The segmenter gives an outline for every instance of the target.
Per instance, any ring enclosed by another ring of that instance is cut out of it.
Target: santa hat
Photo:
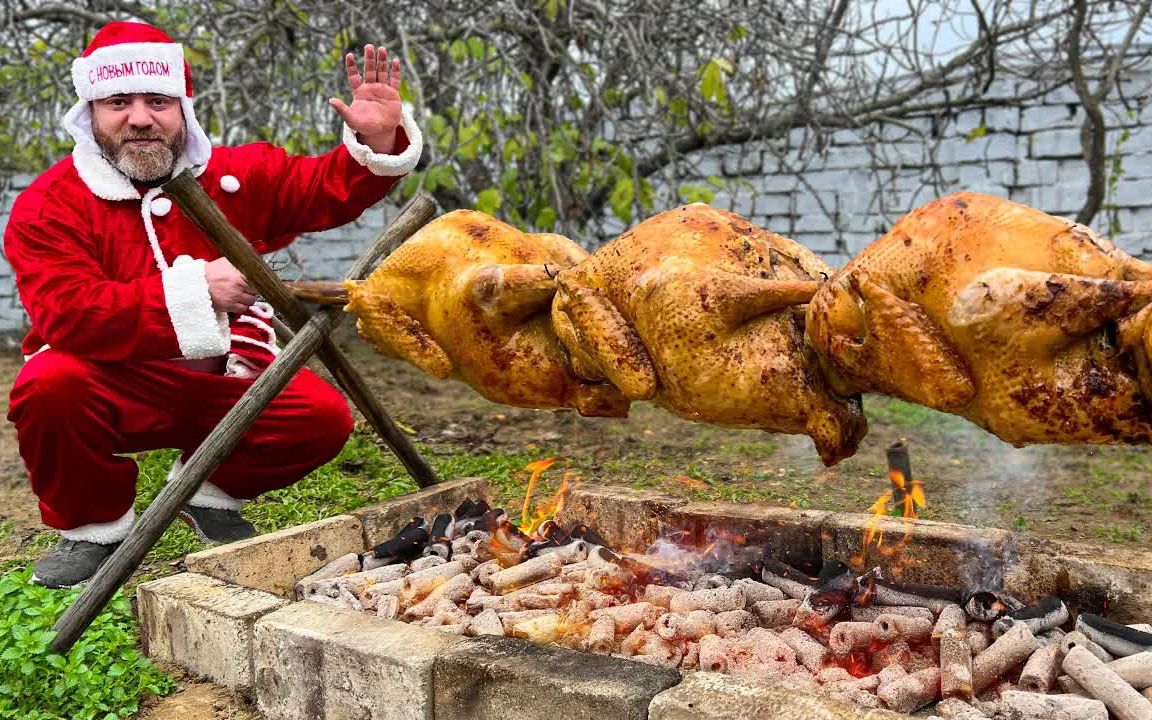
[[[211,154],[211,142],[195,118],[192,102],[193,87],[190,68],[184,57],[183,48],[160,29],[144,23],[119,21],[107,24],[99,30],[81,56],[72,62],[72,78],[79,100],[64,117],[64,126],[77,143],[73,154],[77,171],[97,196],[115,200],[140,197],[126,178],[109,176],[119,174],[103,157],[93,135],[90,102],[118,94],[153,93],[179,98],[185,122],[186,138],[182,154],[177,163],[177,172],[187,167],[203,169]]]

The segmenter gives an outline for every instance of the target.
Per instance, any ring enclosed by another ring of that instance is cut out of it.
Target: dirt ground
[[[397,420],[414,429],[419,440],[436,453],[511,453],[534,449],[557,458],[557,470],[570,467],[585,481],[648,486],[701,499],[758,500],[783,505],[864,512],[887,487],[884,450],[891,441],[905,438],[910,447],[914,475],[924,480],[929,503],[922,516],[948,521],[1021,530],[1043,536],[1107,543],[1146,544],[1152,512],[1152,449],[1143,447],[1053,447],[1011,448],[961,419],[882,398],[864,399],[871,428],[857,455],[832,468],[822,467],[808,438],[720,428],[684,421],[643,402],[625,420],[580,418],[573,413],[540,412],[494,405],[460,383],[434,381],[404,363],[380,357],[344,324],[337,338]],[[0,425],[0,560],[41,550],[53,536],[44,532],[18,455],[12,426]],[[251,707],[224,690],[186,678],[183,690],[145,710],[140,717],[156,720],[246,720],[257,717]],[[17,353],[0,352],[0,384],[8,387],[22,363]],[[0,399],[0,409],[7,410],[7,392]]]

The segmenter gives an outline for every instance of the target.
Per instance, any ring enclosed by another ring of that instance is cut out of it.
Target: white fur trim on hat
[[[187,504],[196,507],[230,510],[238,510],[246,504],[245,500],[234,498],[217,486],[207,481],[203,481],[195,494],[190,499]],[[170,482],[183,467],[183,462],[181,458],[177,458],[167,476],[166,482]]]
[[[60,535],[66,540],[90,542],[100,544],[110,544],[122,541],[128,536],[135,519],[134,510],[131,508],[118,520],[102,523],[95,523],[84,525],[72,529],[60,531]]]
[[[175,97],[187,96],[183,47],[178,43],[134,42],[103,46],[86,57],[75,58],[71,66],[73,83],[79,98],[90,101],[120,94],[151,93]]]
[[[404,151],[397,155],[377,153],[366,145],[358,141],[355,133],[345,122],[343,132],[343,142],[351,155],[357,162],[366,167],[374,174],[380,176],[400,176],[411,172],[416,166],[422,154],[422,135],[409,109],[406,105],[402,111],[402,126],[409,140],[409,145]]]
[[[196,359],[220,356],[227,353],[232,343],[227,314],[214,312],[205,275],[205,261],[192,259],[185,255],[177,258],[171,267],[161,273],[168,311],[183,357],[189,359]]]

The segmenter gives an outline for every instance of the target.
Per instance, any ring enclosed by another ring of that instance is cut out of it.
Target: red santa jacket
[[[221,255],[197,227],[158,189],[137,188],[100,155],[78,150],[42,174],[14,203],[4,238],[4,251],[15,272],[18,291],[33,326],[22,344],[26,357],[48,346],[98,361],[113,361],[240,356],[262,368],[276,351],[268,307],[261,305],[254,314],[231,319],[212,310],[202,265]],[[214,148],[208,164],[193,169],[206,192],[260,254],[288,245],[298,234],[329,229],[351,222],[383,197],[419,160],[421,134],[406,111],[394,155],[374,154],[345,126],[344,145],[317,157],[292,156],[268,143]],[[181,159],[176,172],[187,166]]]

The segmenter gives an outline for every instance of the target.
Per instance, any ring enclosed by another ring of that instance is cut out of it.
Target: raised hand
[[[355,57],[351,52],[345,56],[345,64],[349,86],[353,94],[352,104],[348,105],[338,98],[331,98],[329,102],[349,127],[359,135],[361,141],[375,152],[389,153],[393,150],[397,127],[401,125],[402,107],[399,91],[401,79],[401,63],[399,59],[388,60],[387,48],[376,48],[370,44],[365,46],[363,75],[358,71]]]

